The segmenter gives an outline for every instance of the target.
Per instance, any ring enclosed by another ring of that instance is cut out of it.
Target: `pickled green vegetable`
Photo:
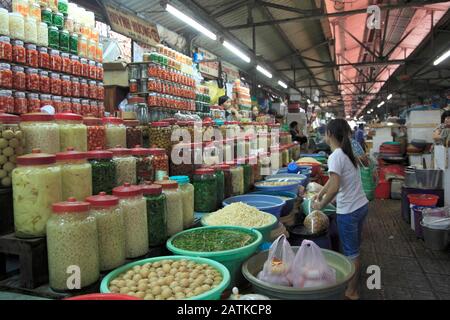
[[[63,30],[59,32],[59,44],[60,50],[62,50],[68,52],[69,50],[69,38],[70,36],[68,31],[67,30]]]
[[[95,159],[93,160],[89,160],[92,166],[92,178],[93,194],[96,195],[103,191],[108,194],[112,194],[112,190],[115,186],[116,178],[116,171],[115,164],[112,160],[108,159]]]
[[[41,11],[41,18],[42,22],[46,23],[49,27],[52,26],[53,22],[53,14],[51,10],[51,9],[46,8]]]
[[[53,26],[48,28],[48,39],[49,47],[59,50],[59,32],[57,27],[56,27]]]
[[[196,212],[214,212],[217,208],[217,184],[215,175],[204,175],[198,176],[194,175],[194,179],[193,183],[195,192],[194,197],[194,207]]]
[[[244,170],[244,193],[248,193],[250,191],[251,187],[251,182],[253,175],[252,169],[250,165],[248,164],[243,164],[242,166]]]
[[[58,11],[64,15],[66,16],[68,13],[68,1],[66,0],[58,0]]]
[[[55,13],[52,18],[53,26],[54,26],[61,30],[64,26],[64,15],[61,13]]]
[[[69,47],[70,53],[75,54],[73,55],[78,55],[78,35],[75,33],[74,33],[70,35],[69,42]]]
[[[147,208],[149,245],[152,246],[157,246],[165,243],[167,239],[167,221],[166,217],[167,215],[166,196],[163,194],[155,196],[145,196],[147,204]]]
[[[217,208],[220,208],[222,205],[224,199],[225,185],[225,179],[224,172],[222,171],[216,171],[217,189]]]

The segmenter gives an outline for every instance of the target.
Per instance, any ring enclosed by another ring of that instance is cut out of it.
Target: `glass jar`
[[[40,104],[41,108],[45,106],[50,105],[50,107],[53,103],[52,102],[52,96],[50,95],[45,94],[41,94],[39,98],[40,98]]]
[[[29,17],[25,19],[24,28],[25,33],[24,34],[24,41],[27,43],[36,44],[37,42],[37,31],[38,33],[37,27],[37,23],[36,19]]]
[[[62,100],[62,112],[65,113],[72,113],[72,105],[71,98],[67,97],[63,97]]]
[[[84,98],[88,98],[89,96],[89,87],[88,83],[86,79],[80,79],[80,96]]]
[[[87,98],[93,99],[97,99],[97,91],[98,93],[97,85],[96,81],[92,81],[94,80],[90,81],[89,82],[89,97]]]
[[[64,15],[65,16],[67,16],[68,12],[68,1],[66,0],[58,0],[58,5],[57,3],[58,8],[58,11]]]
[[[217,181],[215,173],[213,169],[197,169],[194,173],[193,179],[193,183],[195,191],[194,201],[194,207],[196,212],[214,212],[217,208]]]
[[[52,96],[52,105],[54,108],[56,113],[62,113],[63,107],[62,101],[62,97],[60,96]]]
[[[10,34],[9,27],[9,14],[7,9],[1,8],[0,9],[0,35],[7,36],[11,35]]]
[[[195,150],[200,149],[201,151],[202,143],[197,144],[185,143],[177,143],[173,148],[171,154],[171,159],[170,172],[171,176],[187,176],[191,179],[196,168],[195,161]]]
[[[162,193],[162,189],[161,185],[151,184],[146,184],[142,186],[143,193],[146,200],[147,208],[148,235],[149,237],[149,246],[152,247],[161,245],[166,243],[167,237],[167,203],[166,196]]]
[[[0,113],[0,136],[2,137],[0,147],[2,152],[0,164],[0,188],[10,188],[12,183],[11,178],[12,172],[16,165],[16,159],[23,154],[23,150],[22,146],[24,141],[23,133],[19,126],[20,118],[17,116],[4,113]]]
[[[96,58],[97,44],[95,40],[90,39],[88,40],[87,53],[87,57],[91,60],[95,60]]]
[[[75,76],[81,76],[82,74],[80,58],[78,56],[74,55],[71,56],[72,66],[72,70],[71,74]]]
[[[13,60],[12,49],[11,41],[9,37],[3,36],[1,37],[0,38],[0,60],[10,62]]]
[[[138,120],[125,120],[124,123],[126,127],[126,147],[129,148],[133,148],[138,145],[142,145],[143,143],[143,135],[141,127],[138,125],[140,124]]]
[[[96,62],[91,60],[90,62],[89,60],[89,78],[95,80],[96,80],[97,76],[97,71]]]
[[[56,95],[61,95],[62,88],[62,84],[60,74],[52,72],[50,75],[50,90],[51,94]]]
[[[25,146],[25,154],[31,153],[33,149],[40,149],[43,153],[56,154],[60,149],[59,126],[55,123],[53,115],[37,113],[33,114],[26,114],[21,116],[21,127],[23,131],[26,143]]]
[[[123,265],[126,259],[125,230],[124,216],[122,210],[119,206],[119,198],[114,196],[108,195],[104,192],[101,192],[97,195],[89,197],[85,200],[90,204],[90,215],[95,218],[97,224],[98,234],[99,261],[100,271],[108,271]]]
[[[212,168],[216,171],[215,172],[217,185],[216,189],[217,191],[217,205],[216,207],[217,209],[222,207],[223,200],[225,199],[225,173],[223,168],[221,165],[217,165]],[[227,167],[229,166],[225,165],[223,165]],[[228,171],[229,173],[229,168]]]
[[[78,34],[74,33],[71,33],[69,39],[69,49],[70,53],[77,55],[78,55],[78,51],[79,43],[78,45],[79,39],[79,38]]]
[[[25,20],[23,15],[17,12],[12,12],[14,13],[9,13],[9,32],[10,30],[9,36],[13,39],[15,39],[23,41],[25,40]]]
[[[45,22],[47,26],[52,26],[53,22],[53,13],[51,9],[49,8],[43,8],[41,11],[41,20],[44,24]]]
[[[13,74],[11,70],[11,65],[6,63],[1,63],[0,66],[0,87],[10,89],[12,89],[13,85]]]
[[[87,153],[87,157],[92,167],[92,181],[93,195],[98,194],[103,191],[111,195],[112,190],[115,186],[116,182],[116,169],[115,162],[112,160],[113,156],[112,152],[100,150],[96,150],[94,151],[90,151]]]
[[[261,180],[262,180],[261,173],[261,168],[260,164],[256,155],[248,158],[248,161],[251,167],[252,167],[253,179],[253,183],[257,182]]]
[[[50,53],[50,69],[53,71],[57,72],[61,72],[62,70],[62,58],[59,50],[51,50]]]
[[[54,12],[52,16],[52,25],[60,30],[62,30],[64,26],[64,16],[63,14],[59,12]]]
[[[69,97],[72,96],[72,84],[70,76],[66,75],[62,75],[61,78],[61,95],[65,97]]]
[[[24,114],[28,112],[27,100],[25,92],[16,91],[14,94],[14,113],[19,114]]]
[[[39,67],[43,69],[50,69],[50,56],[48,52],[48,49],[44,47],[39,47],[38,52],[39,50]]]
[[[141,187],[132,185],[127,183],[122,186],[113,189],[113,195],[120,199],[119,204],[124,217],[125,233],[126,257],[129,258],[134,258],[142,256],[148,252],[149,248],[148,223],[147,218],[147,204]]]
[[[105,127],[102,123],[101,119],[96,118],[92,117],[84,117],[84,123],[87,127],[87,147],[89,151],[96,150],[97,148],[104,149],[106,142],[106,132]]]
[[[267,176],[272,175],[271,164],[271,158],[270,154],[266,153],[260,153],[258,159],[259,167],[260,165],[261,180]]]
[[[83,120],[82,116],[76,114],[68,113],[60,113],[55,115],[56,121],[59,126],[60,138],[60,149],[63,153],[67,148],[72,147],[77,151],[85,152],[89,150],[87,150],[87,127],[83,124]]]
[[[37,49],[36,45],[32,44],[27,44],[26,47],[26,65],[27,65],[34,68],[38,68],[39,66],[39,53],[37,50]]]
[[[282,157],[282,162],[281,162],[283,167],[285,167],[289,164],[290,160],[289,155],[289,150],[287,146],[284,146],[280,148],[281,153]]]
[[[169,237],[174,235],[179,232],[183,231],[183,197],[182,192],[179,190],[177,181],[168,180],[156,181],[155,184],[162,185],[163,193],[166,197],[167,211],[167,234]]]
[[[41,8],[38,2],[30,2],[29,9],[29,17],[34,18],[38,24],[39,23],[41,22]]]
[[[97,80],[102,81],[103,81],[104,77],[104,72],[103,65],[102,63],[98,63],[97,66]]]
[[[190,178],[187,176],[171,176],[170,179],[177,182],[179,186],[179,190],[182,194],[183,212],[183,226],[185,230],[192,227],[194,223],[194,186],[190,182]]]
[[[88,42],[86,37],[84,36],[80,36],[78,40],[78,54],[80,57],[87,58],[88,54],[87,55],[88,46]]]
[[[149,131],[150,144],[159,148],[165,149],[169,153],[172,145],[171,138],[171,131],[170,124],[166,122],[152,122]]]
[[[242,166],[235,166],[234,162],[231,162],[227,163],[230,167],[231,178],[232,182],[232,196],[236,196],[244,194],[244,170]]]
[[[77,98],[73,98],[71,99],[72,107],[72,113],[78,114],[82,115],[82,109],[81,100]],[[100,122],[102,121],[99,118]],[[103,147],[102,149],[104,149]],[[89,136],[89,133],[88,134]]]
[[[22,65],[26,64],[26,50],[24,46],[24,42],[21,40],[13,40],[12,43],[12,61],[15,63],[22,64]]]
[[[271,152],[270,154],[271,164],[271,168],[274,170],[278,169],[283,166],[282,165],[283,163],[282,150],[280,150],[279,146],[274,146],[270,148]]]
[[[17,168],[13,169],[12,176],[15,233],[18,238],[27,238],[42,237],[46,235],[46,224],[52,212],[52,204],[62,201],[62,194],[61,171],[60,167],[56,165],[56,155],[41,153],[39,149],[34,149],[33,153],[17,157]]]
[[[129,89],[130,93],[138,93],[139,89],[138,88],[138,83],[136,79],[130,79],[129,82]]]
[[[70,96],[77,98],[79,98],[81,94],[81,90],[79,78],[75,77],[71,77],[70,79],[71,85],[70,90]]]
[[[115,163],[116,171],[116,181],[115,185],[120,186],[126,183],[136,184],[136,158],[133,157],[130,149],[123,148],[119,146],[108,150],[113,153],[113,162]]]
[[[111,117],[107,117],[102,119],[104,125],[106,129],[106,148],[113,148],[119,145],[119,146],[126,147],[126,128],[124,124],[122,119],[118,118]]]
[[[94,116],[99,117],[99,109],[97,101],[93,100],[91,100],[90,103],[90,114]]]
[[[83,202],[77,202],[75,198],[70,198],[65,202],[54,203],[52,206],[53,213],[47,221],[47,242],[49,277],[49,284],[52,289],[57,290],[71,290],[68,287],[68,270],[75,265],[82,271],[82,276],[80,279],[80,288],[86,287],[96,282],[100,278],[99,259],[98,232],[95,218],[89,215],[89,203]]]
[[[47,1],[49,2],[49,8],[54,12],[58,12],[58,0],[51,0]]]
[[[69,51],[70,33],[66,30],[60,30],[59,33],[59,49],[68,53]]]
[[[153,163],[155,175],[155,181],[163,180],[165,178],[164,177],[168,176],[169,170],[169,160],[165,150],[164,149],[156,148],[151,148],[151,154],[153,157]]]
[[[153,157],[150,149],[146,148],[142,148],[138,144],[135,148],[131,149],[131,153],[136,159],[136,178],[137,184],[142,184],[147,181],[149,182],[154,181],[154,176]]]
[[[37,35],[37,44],[38,46],[47,47],[49,46],[49,38],[48,27],[46,23],[42,22],[38,24]]]
[[[103,44],[98,42],[97,40],[96,55],[96,61],[101,62],[99,63],[103,62]]]
[[[22,91],[26,90],[26,75],[24,71],[24,68],[20,66],[15,66],[12,68],[13,76],[13,89]]]
[[[247,162],[246,164],[246,159],[238,159],[237,161],[237,165],[243,168],[244,186],[244,194],[248,193],[250,190],[254,182],[253,181],[253,175],[252,168]]]
[[[80,60],[81,64],[82,76],[85,78],[89,78],[89,67],[88,60],[85,58],[81,58]]]
[[[103,82],[97,82],[97,100],[103,101],[105,98],[105,91]]]
[[[27,68],[26,71],[26,90],[30,91],[39,92],[40,88],[40,79],[38,71],[38,69],[32,68]]]
[[[39,95],[40,94],[32,93],[27,93],[27,109],[29,113],[33,113],[40,112],[41,108],[41,101]]]
[[[50,48],[58,50],[59,48],[59,31],[57,27],[55,26],[49,26],[48,29],[48,45]]]
[[[62,184],[62,198],[74,197],[76,200],[81,201],[92,195],[92,169],[91,164],[86,161],[86,153],[77,151],[72,148],[67,148],[67,151],[55,154],[57,163],[61,168]]]
[[[13,113],[14,111],[14,99],[13,94],[11,90],[0,90],[0,110],[1,110],[5,112]]]
[[[68,75],[70,75],[72,71],[72,62],[70,58],[70,54],[66,52],[62,52],[61,55],[62,69],[60,70],[64,73]]]
[[[81,101],[81,114],[85,116],[92,115],[91,110],[90,100],[84,99],[82,100]]]

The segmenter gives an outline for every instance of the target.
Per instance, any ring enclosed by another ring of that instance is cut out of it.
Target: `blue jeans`
[[[350,259],[355,259],[360,255],[359,251],[361,243],[361,237],[363,226],[363,224],[368,213],[368,203],[359,209],[351,213],[345,214],[337,214],[337,224],[339,235],[341,242],[343,254]]]

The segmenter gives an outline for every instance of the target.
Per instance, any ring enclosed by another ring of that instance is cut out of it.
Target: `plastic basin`
[[[436,206],[439,199],[439,196],[434,195],[430,194],[409,194],[408,197],[410,204],[417,206],[427,207]]]
[[[309,166],[311,167],[312,175],[315,176],[319,174],[320,174],[321,170],[321,164],[317,163],[303,162],[296,162],[301,166]]]
[[[262,270],[264,262],[268,259],[268,250],[258,253],[252,257],[243,264],[242,271],[244,276],[253,286],[255,292],[274,299],[291,300],[333,300],[344,299],[347,284],[351,279],[355,273],[355,269],[353,263],[343,255],[333,251],[322,249],[322,251],[328,264],[336,270],[336,277],[337,281],[335,285],[322,286],[311,288],[300,288],[286,287],[267,283],[257,279],[257,275]],[[299,247],[292,247],[296,253]]]
[[[310,199],[306,198],[304,198],[302,205],[304,215],[307,216],[311,212],[310,205]],[[336,214],[336,207],[330,204],[325,207],[325,208],[321,210],[324,214],[329,215]]]
[[[250,194],[261,194],[280,197],[289,198],[291,198],[289,200],[285,199],[283,199],[286,203],[282,209],[281,212],[280,216],[282,217],[287,215],[293,210],[297,197],[298,196],[294,193],[290,192],[282,192],[260,191],[256,191],[258,192],[253,192]]]
[[[291,174],[288,173],[284,174],[279,174],[268,176],[264,179],[267,181],[287,181],[294,180],[292,181],[298,180],[300,184],[301,185],[306,186],[306,183],[308,179],[307,176],[306,176],[302,174]]]
[[[255,183],[255,187],[256,191],[268,191],[279,192],[284,191],[291,192],[297,194],[298,194],[300,183],[298,180],[294,180],[293,179],[292,184],[287,185],[275,186],[264,185],[262,184],[268,180],[264,180],[266,181]]]
[[[175,235],[167,241],[167,248],[176,255],[207,258],[218,262],[224,265],[230,273],[230,283],[229,288],[240,285],[245,282],[245,278],[243,277],[241,269],[243,262],[247,260],[250,256],[254,254],[263,241],[262,235],[258,230],[243,227],[223,226],[210,226],[208,227],[203,227],[184,231]],[[179,236],[187,233],[196,232],[203,229],[217,229],[222,230],[224,229],[241,231],[256,236],[256,240],[252,243],[246,246],[239,248],[230,250],[214,252],[201,252],[184,250],[176,247],[173,245],[173,241]]]
[[[264,241],[270,241],[270,236],[271,232],[278,223],[278,220],[274,215],[270,214],[271,218],[272,218],[272,222],[264,226],[250,228],[259,231],[262,235]],[[201,220],[201,224],[204,226],[211,226],[207,224],[205,219],[210,215],[208,214],[203,216]],[[266,213],[264,214],[268,214],[270,213]]]
[[[108,294],[104,293],[106,294],[91,294],[76,296],[68,298],[62,299],[65,300],[80,300],[78,301],[87,300],[85,301],[92,300],[142,300],[142,299],[135,297],[127,295],[119,294],[114,294],[110,293]]]
[[[197,296],[186,299],[187,300],[219,300],[224,290],[229,286],[230,282],[230,274],[227,268],[221,264],[216,261],[209,259],[199,257],[185,256],[181,256],[177,255],[175,256],[166,256],[150,258],[137,261],[127,264],[114,270],[106,275],[103,279],[101,283],[100,289],[101,293],[110,293],[109,288],[109,283],[118,276],[123,273],[136,266],[142,265],[147,263],[151,263],[163,260],[180,260],[185,259],[201,264],[207,264],[213,267],[218,270],[221,274],[223,278],[222,282],[215,288],[209,291]]]
[[[284,206],[286,202],[278,197],[267,195],[262,195],[249,194],[245,195],[236,196],[228,198],[223,201],[223,205],[226,206],[237,202],[241,202],[254,207],[261,211],[269,213],[275,216],[279,219],[280,217],[281,211]]]

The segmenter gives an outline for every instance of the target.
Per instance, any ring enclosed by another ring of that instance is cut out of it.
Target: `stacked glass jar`
[[[166,243],[167,237],[167,204],[166,195],[162,193],[162,185],[151,184],[149,182],[142,186],[143,194],[146,200],[147,208],[148,235],[149,237],[149,246],[152,247],[161,245]]]
[[[105,126],[106,134],[106,148],[113,148],[117,146],[126,147],[126,128],[124,124],[122,119],[113,117],[106,117],[101,120]]]
[[[105,192],[111,194],[113,189],[116,184],[116,166],[112,159],[113,159],[113,153],[111,152],[98,149],[94,151],[89,151],[87,154],[87,158],[92,167],[92,192],[95,196],[101,192]]]
[[[159,148],[166,150],[167,154],[169,154],[171,149],[172,142],[171,141],[171,128],[169,122],[153,122],[150,127],[149,132],[150,145]]]
[[[126,128],[126,147],[129,148],[133,148],[137,146],[138,145],[143,145],[143,135],[142,128],[138,120],[124,120],[124,124]]]
[[[153,164],[155,175],[155,181],[163,180],[164,178],[168,176],[169,172],[169,159],[167,155],[166,150],[159,148],[151,148],[150,154],[153,156]]]
[[[201,212],[206,213],[215,211],[217,208],[217,179],[215,173],[213,169],[204,168],[195,170],[193,178],[193,183],[195,191],[194,200],[194,208],[196,212]]]
[[[177,182],[179,186],[179,190],[180,190],[182,194],[183,210],[183,225],[184,229],[188,229],[188,228],[192,227],[194,220],[194,185],[190,184],[190,180],[188,176],[171,176],[170,179]]]
[[[19,125],[21,119],[17,116],[0,112],[0,160],[0,188],[10,188],[12,183],[11,179],[13,169],[16,167],[17,157],[23,155],[24,149],[24,135]]]
[[[87,144],[87,128],[85,124],[83,124],[83,116],[71,113],[61,113],[55,115],[56,122],[59,126],[60,138],[60,150],[63,151],[72,146],[76,151],[80,151],[84,152],[88,151]]]
[[[88,151],[96,150],[97,148],[104,149],[106,146],[106,131],[105,127],[102,123],[101,119],[96,118],[92,117],[84,117],[83,121],[87,128],[87,147]]]
[[[165,180],[157,181],[154,183],[162,186],[163,192],[166,197],[167,201],[167,235],[172,236],[182,231],[183,229],[183,196],[181,190],[179,190],[178,183],[175,181],[169,180]]]
[[[53,115],[41,113],[33,113],[21,115],[21,121],[20,126],[23,132],[25,141],[25,153],[28,154],[34,149],[39,149],[44,153],[55,154],[60,151],[60,138],[59,125],[55,123],[55,119]]]
[[[150,181],[154,181],[155,177],[153,158],[151,149],[143,148],[138,144],[135,148],[131,149],[131,153],[136,159],[136,178],[137,184],[142,184]]]
[[[125,184],[125,183],[136,184],[136,158],[132,156],[132,149],[122,148],[119,146],[115,146],[117,147],[108,150],[113,153],[113,162],[115,163],[116,173],[116,181],[115,186],[121,186]]]

